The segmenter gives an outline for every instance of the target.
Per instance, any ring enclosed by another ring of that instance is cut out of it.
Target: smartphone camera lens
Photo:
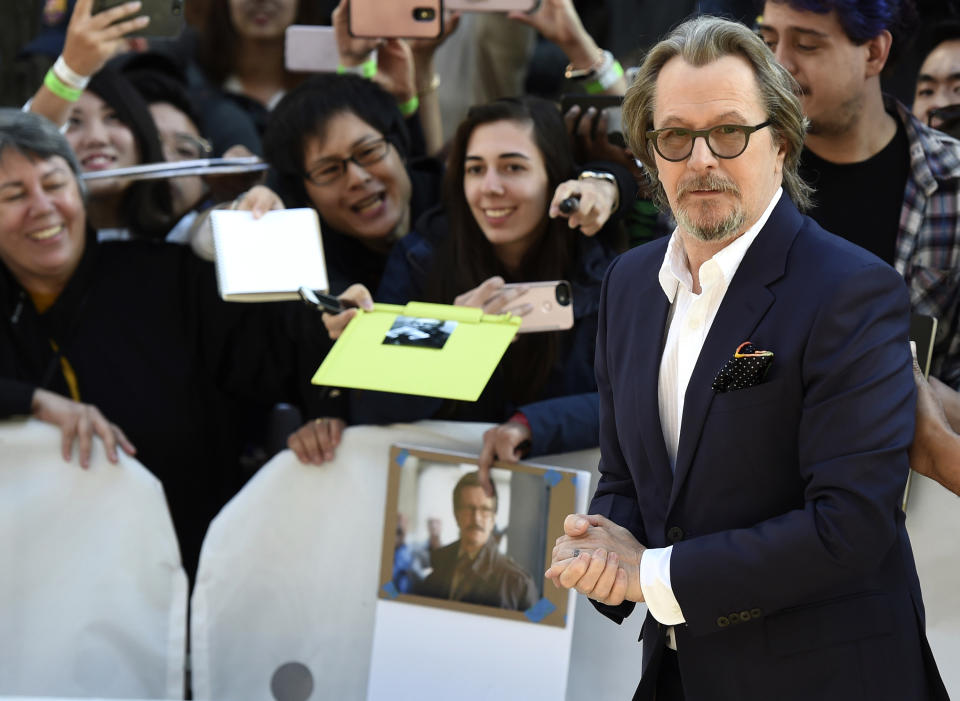
[[[557,302],[562,306],[568,306],[571,302],[571,291],[569,283],[565,283],[558,284],[555,289],[555,294]]]
[[[436,12],[434,8],[428,7],[418,7],[413,9],[413,17],[415,21],[426,22],[433,21],[436,16]]]

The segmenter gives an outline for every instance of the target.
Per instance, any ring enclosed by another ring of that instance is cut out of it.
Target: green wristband
[[[416,94],[407,101],[398,105],[399,110],[404,118],[409,117],[417,111],[419,107],[419,99]]]
[[[355,74],[367,79],[371,79],[377,74],[377,59],[375,55],[356,66],[347,67],[338,63],[336,74]]]
[[[83,90],[70,87],[60,80],[51,67],[46,74],[44,81],[44,85],[55,95],[66,101],[73,103],[78,101],[83,92]]]
[[[620,78],[624,75],[624,70],[619,61],[614,61],[611,67],[605,72],[594,80],[585,84],[584,87],[585,92],[589,94],[598,94],[603,92],[609,88]]]

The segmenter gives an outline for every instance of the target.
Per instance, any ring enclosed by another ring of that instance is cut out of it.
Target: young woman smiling
[[[376,298],[381,302],[404,303],[412,299],[479,307],[490,313],[530,311],[512,304],[519,293],[515,288],[504,290],[504,283],[564,279],[572,283],[575,325],[566,331],[522,335],[511,345],[477,403],[451,402],[440,399],[371,392],[351,393],[351,419],[358,423],[386,423],[433,418],[495,422],[499,424],[485,434],[480,467],[487,467],[496,459],[514,462],[522,456],[574,450],[597,445],[599,420],[593,358],[601,277],[616,250],[608,243],[616,238],[610,216],[629,206],[636,189],[628,175],[613,184],[603,176],[591,177],[591,171],[578,172],[561,115],[553,104],[536,98],[504,99],[471,109],[453,139],[444,185],[444,207],[430,211],[394,248]],[[581,199],[578,211],[567,219],[559,217],[558,203],[575,193]],[[326,320],[333,336],[352,314],[347,312]],[[346,295],[356,302],[366,301],[365,290],[355,287]]]

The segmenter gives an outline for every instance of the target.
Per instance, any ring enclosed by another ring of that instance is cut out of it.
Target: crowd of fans
[[[0,128],[0,417],[29,414],[62,427],[65,458],[76,449],[86,465],[92,434],[102,438],[110,455],[133,453],[164,482],[188,571],[193,571],[208,521],[249,475],[250,453],[277,449],[266,428],[280,401],[295,408],[284,439],[302,461],[318,464],[332,459],[345,426],[436,418],[492,422],[480,465],[596,446],[600,418],[593,364],[600,287],[607,265],[622,250],[673,230],[651,205],[650,184],[639,161],[606,132],[614,114],[587,107],[560,112],[560,93],[622,95],[645,47],[690,13],[710,11],[752,24],[798,83],[810,124],[800,170],[814,190],[811,216],[897,267],[910,289],[915,312],[939,317],[930,387],[921,380],[921,429],[914,458],[931,475],[945,462],[931,455],[947,443],[960,376],[960,145],[947,134],[960,125],[960,18],[952,2],[794,0],[624,3],[542,0],[536,12],[447,17],[443,34],[434,40],[366,39],[349,36],[346,0],[193,0],[187,3],[188,24],[178,38],[152,38],[135,2],[93,15],[93,0],[16,3],[23,16],[2,36],[4,100]],[[207,214],[218,206],[261,213],[279,207],[313,207],[320,217],[330,291],[357,306],[418,300],[520,313],[513,283],[564,279],[572,284],[575,323],[570,330],[524,335],[511,345],[477,403],[314,387],[308,380],[355,311],[321,315],[297,303],[227,304],[217,298]],[[271,166],[267,174],[140,180],[82,175],[151,162],[258,155]],[[333,25],[341,61],[336,73],[295,73],[285,68],[284,32],[292,24]],[[883,85],[896,60],[911,67],[915,86]],[[482,59],[460,81],[445,70],[459,55]],[[580,199],[573,213],[558,206],[572,196]],[[647,16],[643,33],[630,24]]]

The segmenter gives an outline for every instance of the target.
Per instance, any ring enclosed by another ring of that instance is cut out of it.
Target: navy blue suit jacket
[[[908,471],[907,451],[914,432],[915,393],[908,342],[909,300],[898,273],[871,254],[821,229],[784,195],[746,254],[724,297],[686,390],[675,473],[670,469],[658,413],[658,374],[669,304],[657,280],[668,240],[664,239],[627,252],[611,265],[602,290],[596,363],[601,415],[601,478],[590,509],[630,529],[640,542],[653,548],[673,544],[671,582],[687,623],[675,627],[686,700],[780,700],[921,699],[947,697],[925,638],[922,599],[900,503]],[[740,343],[747,341],[776,354],[763,384],[717,395],[710,387],[715,376]],[[635,698],[652,699],[665,629],[648,615],[643,628],[643,676]],[[619,622],[634,606],[598,606],[599,610]]]

